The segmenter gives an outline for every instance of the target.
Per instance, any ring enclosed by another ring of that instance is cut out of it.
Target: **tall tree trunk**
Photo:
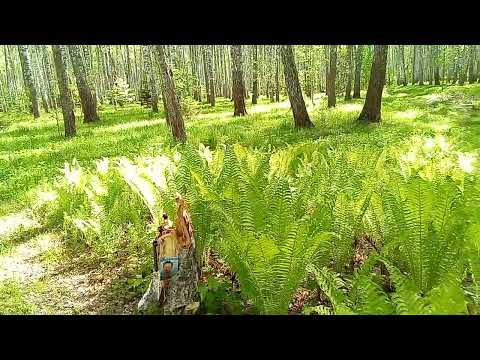
[[[329,66],[327,86],[328,90],[327,89],[328,97],[328,107],[335,107],[336,103],[336,74],[337,52],[337,45],[330,45],[330,61]]]
[[[230,79],[230,73],[228,70],[228,46],[223,44],[222,49],[222,56],[223,60],[222,60],[224,67],[223,65],[224,78],[225,80],[223,88],[224,89],[223,93],[223,97],[228,98],[230,98],[231,87],[230,84],[231,84]],[[257,91],[257,98],[258,96],[258,89]]]
[[[57,79],[58,86],[60,94],[60,99],[64,122],[65,137],[73,137],[76,133],[74,109],[74,105],[70,93],[68,86],[68,78],[65,65],[66,61],[65,50],[63,45],[52,45],[52,48]]]
[[[279,102],[280,101],[279,94],[279,86],[280,88],[279,81],[279,71],[280,61],[278,51],[279,53],[279,48],[280,47],[276,46],[275,66],[275,98],[276,102]]]
[[[68,49],[72,63],[73,71],[74,73],[81,102],[82,109],[84,116],[84,122],[86,123],[99,121],[99,119],[95,103],[91,90],[88,85],[86,75],[85,68],[82,59],[80,51],[78,45],[68,45]]]
[[[151,62],[150,46],[144,44],[143,49],[144,69],[147,80],[150,93],[151,105],[153,113],[158,113],[158,98],[155,84],[155,80],[154,73]]]
[[[381,122],[381,111],[382,93],[385,82],[388,45],[376,45],[374,51],[374,55],[371,70],[370,78],[367,92],[364,106],[358,120],[369,123],[370,122]]]
[[[197,61],[196,50],[197,46],[193,45],[189,45],[190,65],[191,71],[194,81],[193,88],[194,86],[193,92],[193,96],[195,100],[201,102],[201,87],[200,87],[198,74],[197,67]]]
[[[253,45],[253,79],[252,84],[252,104],[257,104],[258,92],[258,62],[257,49],[257,45]]]
[[[348,45],[347,48],[347,54],[348,70],[348,74],[345,93],[345,100],[349,100],[352,98],[351,95],[351,90],[353,74],[353,58],[352,53],[353,45]]]
[[[232,71],[232,89],[234,104],[234,116],[241,116],[246,115],[245,101],[244,94],[244,87],[242,65],[242,60],[241,45],[231,45]]]
[[[452,77],[452,84],[456,84],[457,83],[458,75],[458,71],[459,65],[457,60],[455,60],[453,64]]]
[[[355,63],[355,68],[354,85],[353,98],[360,98],[361,82],[361,71],[363,59],[363,45],[358,45],[356,50]]]
[[[172,134],[175,139],[182,142],[186,141],[186,135],[184,122],[179,101],[177,96],[173,77],[170,69],[166,61],[165,48],[163,45],[155,45],[158,61],[162,74],[165,98]]]
[[[283,64],[286,87],[293,114],[295,126],[297,128],[309,128],[314,126],[310,119],[306,108],[301,89],[294,57],[293,49],[291,45],[281,45],[281,52]]]
[[[400,59],[401,63],[400,64],[401,68],[402,80],[402,85],[405,86],[407,85],[407,83],[406,68],[405,63],[404,46],[400,44],[399,49],[400,55]]]
[[[205,81],[206,93],[207,102],[211,104],[210,96],[211,94],[209,85],[210,85],[209,67],[207,57],[207,51],[208,53],[207,45],[203,45],[202,48],[202,57],[204,77]]]
[[[415,44],[412,48],[412,53],[413,57],[412,62],[412,85],[416,84],[417,80],[416,71],[416,61],[417,47]]]
[[[400,53],[399,46],[395,46],[397,47],[391,47],[389,51],[393,51],[395,62],[394,69],[395,67],[396,85],[398,86],[402,85],[401,63],[400,57]]]
[[[129,85],[132,86],[133,80],[132,82],[131,65],[130,54],[129,49],[129,45],[125,45],[126,52],[125,56],[126,60],[126,80]]]
[[[329,45],[325,45],[324,47],[325,67],[325,93],[328,97],[328,82],[329,64]]]
[[[46,79],[47,79],[48,91],[49,93],[50,107],[55,108],[56,108],[56,100],[54,94],[51,69],[50,63],[51,64],[48,52],[47,46],[45,45],[41,45],[41,49],[43,61],[43,65]]]
[[[458,67],[459,75],[459,85],[464,85],[466,78],[466,54],[467,50],[466,46],[463,46],[460,57],[460,62]]]
[[[49,113],[49,105],[47,81],[43,70],[43,66],[41,54],[39,54],[39,46],[33,46],[33,68],[34,78],[36,79],[36,83],[35,87],[39,90],[43,108],[46,113]]]
[[[475,82],[476,81],[475,66],[475,45],[469,45],[469,55],[468,74],[468,82],[471,84]]]
[[[214,77],[213,60],[213,45],[209,46],[207,46],[207,61],[209,80],[208,78],[209,84],[210,95],[209,99],[211,107],[215,106],[215,100],[216,96],[215,89],[215,81]]]
[[[439,54],[439,49],[438,45],[434,45],[433,49],[434,51],[434,85],[440,85],[440,76],[439,61],[440,63]]]
[[[419,85],[424,85],[424,80],[423,61],[423,46],[419,45],[418,47],[417,45],[418,52],[417,56],[418,60],[418,79]]]
[[[26,89],[27,89],[29,98],[30,98],[32,106],[32,110],[34,118],[40,117],[39,104],[38,105],[37,91],[35,87],[33,76],[31,61],[29,56],[28,49],[26,45],[18,45],[19,56],[20,58],[23,75]]]

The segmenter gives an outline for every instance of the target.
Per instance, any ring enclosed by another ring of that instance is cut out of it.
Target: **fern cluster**
[[[250,299],[259,311],[266,314],[286,314],[295,291],[312,275],[328,302],[306,309],[306,313],[337,314],[355,313],[362,314],[465,313],[467,302],[479,304],[480,250],[478,216],[467,216],[467,208],[480,215],[478,184],[473,176],[459,176],[459,169],[451,166],[448,171],[427,171],[423,165],[407,172],[406,164],[395,150],[373,147],[367,138],[355,143],[339,135],[333,140],[308,141],[278,150],[254,150],[238,145],[221,145],[212,151],[208,146],[187,144],[168,149],[162,155],[134,160],[98,161],[96,170],[88,171],[75,164],[65,166],[65,176],[55,185],[56,199],[38,209],[45,222],[63,229],[69,239],[86,242],[98,253],[113,253],[126,241],[141,249],[140,254],[148,254],[150,242],[163,211],[173,217],[175,209],[174,194],[180,192],[190,206],[198,254],[200,260],[208,247],[216,250],[235,273],[244,296]],[[357,240],[363,236],[371,238],[376,247],[359,269],[353,266]],[[444,156],[427,163],[430,170],[437,169]]]

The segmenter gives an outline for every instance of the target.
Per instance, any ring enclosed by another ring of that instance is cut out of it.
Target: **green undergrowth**
[[[479,211],[477,106],[480,95],[480,85],[468,85],[463,87],[411,86],[388,89],[384,95],[381,124],[365,126],[355,123],[364,100],[338,101],[337,108],[327,109],[324,94],[306,101],[315,129],[293,130],[289,102],[271,103],[265,99],[247,108],[248,116],[234,119],[229,99],[217,99],[217,106],[195,105],[187,121],[188,143],[174,145],[165,123],[145,109],[133,106],[119,110],[103,109],[101,122],[93,125],[79,124],[78,137],[65,141],[56,134],[56,120],[11,120],[0,132],[0,160],[5,168],[0,191],[3,213],[27,204],[45,229],[61,233],[72,254],[90,253],[98,264],[114,267],[121,263],[126,273],[115,285],[114,294],[128,293],[132,299],[139,298],[148,284],[151,270],[151,241],[163,211],[174,216],[174,193],[180,192],[189,203],[196,234],[198,258],[205,261],[208,248],[216,251],[236,275],[240,292],[233,291],[229,282],[210,280],[201,287],[202,313],[244,313],[247,302],[256,314],[286,314],[298,288],[303,286],[321,293],[321,298],[304,309],[306,313],[334,314],[338,313],[375,314],[445,313],[464,314],[478,311],[480,242],[477,234]],[[371,239],[375,247],[359,262],[359,239]]]

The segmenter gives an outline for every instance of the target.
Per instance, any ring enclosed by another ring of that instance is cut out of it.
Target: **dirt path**
[[[28,313],[41,314],[132,314],[135,310],[136,298],[115,295],[114,278],[121,278],[121,274],[111,273],[106,277],[99,268],[85,267],[82,257],[71,258],[65,255],[59,235],[49,233],[42,233],[23,242],[14,244],[9,251],[0,255],[0,300],[4,299],[15,305],[7,306],[7,313],[16,313],[16,303],[21,304],[29,309]],[[25,214],[15,214],[0,219],[0,229],[1,241],[7,241],[12,234],[22,226],[24,230],[38,225]],[[2,290],[11,289],[11,284],[21,290],[17,295],[19,299],[13,299],[10,293],[1,294]],[[0,304],[0,314],[2,309]]]

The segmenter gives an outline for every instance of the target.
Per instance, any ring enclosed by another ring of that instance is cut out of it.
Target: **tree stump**
[[[198,284],[200,275],[196,257],[193,226],[187,210],[188,206],[179,194],[176,198],[177,208],[174,225],[168,220],[168,216],[164,215],[164,223],[159,228],[159,234],[153,244],[159,250],[154,252],[156,258],[154,263],[159,265],[153,273],[150,285],[138,305],[139,311],[144,312],[151,310],[157,310],[161,313],[170,315],[177,314],[194,314],[199,306]]]

